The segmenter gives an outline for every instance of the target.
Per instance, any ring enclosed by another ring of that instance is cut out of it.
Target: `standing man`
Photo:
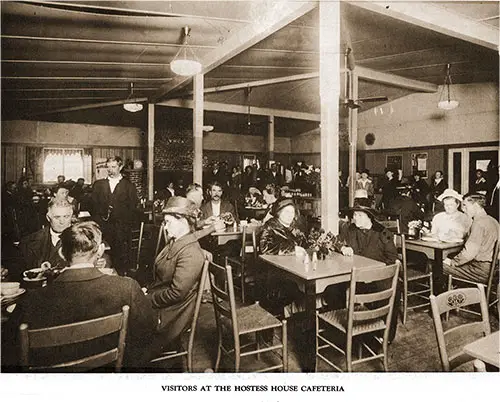
[[[123,167],[123,162],[120,157],[115,156],[107,159],[107,164],[108,178],[98,180],[93,184],[92,201],[92,217],[101,226],[104,236],[109,242],[111,249],[111,254],[113,267],[121,274],[126,275],[128,271],[132,266],[130,256],[132,228],[137,216],[138,195],[135,185],[121,175],[121,171]]]

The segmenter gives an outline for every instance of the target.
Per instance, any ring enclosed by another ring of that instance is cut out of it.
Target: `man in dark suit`
[[[49,262],[53,268],[62,268],[66,266],[66,261],[59,255],[60,243],[60,235],[65,229],[71,226],[71,219],[73,215],[73,206],[66,200],[53,199],[49,204],[46,216],[49,223],[46,227],[21,239],[19,246],[25,265],[24,269],[31,269],[36,267],[40,267],[43,262]]]
[[[28,324],[31,329],[62,325],[88,320],[121,312],[122,307],[126,305],[130,306],[124,365],[132,370],[145,364],[151,358],[148,348],[156,323],[155,316],[150,302],[144,294],[139,284],[134,279],[104,274],[95,267],[95,263],[102,256],[104,249],[101,230],[95,222],[89,221],[78,223],[64,230],[61,236],[61,252],[70,265],[49,285],[27,294],[20,304],[20,314],[23,322]],[[33,356],[42,364],[49,364],[59,357],[70,359],[79,358],[90,352],[97,353],[117,343],[113,335],[98,342],[94,341],[82,342],[55,350],[48,348]]]
[[[108,178],[95,181],[93,186],[92,197],[92,218],[101,226],[104,236],[108,241],[111,248],[112,265],[122,274],[126,274],[132,268],[132,264],[130,256],[131,236],[133,225],[138,216],[137,208],[138,202],[137,190],[134,184],[122,176],[121,171],[123,167],[123,162],[120,157],[117,156],[108,158],[107,162]]]
[[[228,213],[231,213],[232,216],[237,222],[238,218],[237,213],[232,203],[226,200],[222,200],[223,190],[222,184],[216,181],[209,184],[209,190],[210,200],[201,206],[202,219],[206,221],[207,224],[211,224],[218,219]]]
[[[284,182],[283,176],[282,175],[278,169],[278,167],[276,163],[272,163],[269,173],[267,177],[267,183],[265,184],[273,184],[278,186],[282,186]]]

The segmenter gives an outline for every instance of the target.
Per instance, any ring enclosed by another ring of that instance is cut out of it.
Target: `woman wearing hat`
[[[148,287],[147,295],[157,313],[158,323],[157,322],[158,341],[163,346],[168,345],[179,338],[180,334],[190,325],[193,316],[198,286],[204,262],[204,253],[193,233],[197,215],[197,209],[195,204],[186,198],[175,196],[169,199],[163,211],[165,226],[170,240],[157,256],[154,265],[154,282]]]
[[[459,193],[452,189],[447,189],[436,199],[443,203],[445,211],[436,214],[432,220],[431,227],[431,235],[442,241],[462,241],[470,228],[471,222],[467,215],[460,211],[459,208],[462,202],[462,197]]]
[[[297,227],[298,213],[295,205],[292,199],[282,199],[274,202],[271,212],[272,217],[263,225],[260,241],[260,249],[262,254],[292,255],[296,253],[296,247],[302,248],[306,242],[306,237],[302,231]]]

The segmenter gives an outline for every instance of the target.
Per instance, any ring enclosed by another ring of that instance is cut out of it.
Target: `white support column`
[[[358,109],[349,109],[348,131],[349,145],[349,205],[353,207],[354,199],[354,195],[356,180],[355,174],[357,170],[357,151],[358,129]],[[351,72],[350,87],[350,95],[351,99],[358,99],[358,76],[355,71]]]
[[[338,235],[339,189],[338,181],[339,159],[339,107],[340,85],[340,1],[321,1],[319,2],[320,73],[319,77],[320,85],[321,120],[320,138],[321,146],[321,225],[326,230]]]
[[[271,116],[268,116],[268,145],[267,149],[268,153],[268,159],[269,161],[274,160],[275,137],[275,119],[273,115],[269,115]]]
[[[148,145],[147,143],[148,151],[148,160],[147,167],[148,171],[147,175],[148,179],[148,200],[153,201],[154,197],[154,153],[155,131],[155,104],[148,104]]]
[[[193,85],[194,91],[193,96],[194,100],[193,115],[193,148],[194,152],[193,165],[193,182],[203,185],[202,181],[203,171],[202,167],[203,155],[203,128],[204,98],[204,74],[197,74],[194,78]]]

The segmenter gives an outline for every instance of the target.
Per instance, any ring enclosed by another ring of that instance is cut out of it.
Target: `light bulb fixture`
[[[143,105],[140,103],[132,102],[127,103],[123,104],[123,107],[126,111],[134,113],[137,112],[141,111],[143,109]],[[133,83],[131,83],[130,86],[130,93],[128,99],[132,100],[133,90]]]
[[[459,106],[459,102],[451,99],[450,85],[452,84],[450,72],[450,64],[447,64],[446,68],[446,72],[443,86],[441,91],[440,98],[438,104],[438,108],[444,110],[453,110]]]
[[[189,46],[190,29],[187,25],[183,29],[183,35],[184,35],[182,47],[179,50],[170,64],[171,71],[178,75],[185,76],[191,76],[200,73],[202,69],[202,64],[198,60],[192,49]]]

